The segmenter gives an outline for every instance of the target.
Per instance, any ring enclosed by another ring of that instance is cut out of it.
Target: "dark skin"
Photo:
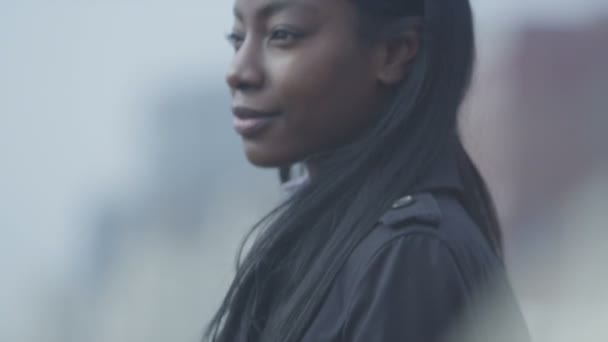
[[[242,137],[247,158],[254,165],[265,167],[278,167],[304,161],[309,170],[314,170],[314,159],[310,156],[335,148],[352,140],[371,124],[378,114],[386,105],[396,87],[407,75],[407,66],[415,55],[418,44],[418,35],[412,30],[405,31],[397,37],[372,43],[362,41],[357,32],[357,8],[348,0],[236,0],[234,28],[229,37],[236,51],[226,78],[231,91],[233,111],[235,115],[235,127]]]

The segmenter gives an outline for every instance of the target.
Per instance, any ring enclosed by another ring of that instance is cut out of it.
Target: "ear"
[[[407,75],[409,68],[419,49],[421,32],[420,25],[411,25],[400,33],[380,43],[377,47],[377,63],[376,76],[379,82],[385,85],[394,85],[401,82]]]

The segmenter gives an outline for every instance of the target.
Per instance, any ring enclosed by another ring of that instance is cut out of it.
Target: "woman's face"
[[[247,158],[257,166],[276,167],[300,161],[311,155],[346,143],[368,126],[381,105],[382,91],[374,73],[374,60],[370,47],[360,42],[356,29],[356,10],[349,0],[236,0],[234,26],[229,38],[234,45],[236,51],[226,78],[231,91],[235,129],[242,137]]]

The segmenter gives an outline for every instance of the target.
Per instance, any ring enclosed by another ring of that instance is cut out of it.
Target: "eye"
[[[298,39],[302,37],[302,34],[293,30],[284,28],[278,28],[271,31],[269,39],[273,44],[283,46],[289,45],[295,43]]]
[[[226,38],[228,42],[232,45],[236,52],[240,47],[241,47],[245,39],[245,38],[244,34],[242,34],[235,32],[231,32],[226,35]]]

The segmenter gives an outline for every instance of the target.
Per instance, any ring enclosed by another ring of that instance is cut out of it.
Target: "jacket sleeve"
[[[387,242],[377,250],[367,265],[363,266],[354,286],[350,299],[346,319],[342,328],[343,341],[358,342],[380,341],[431,342],[444,341],[453,326],[464,312],[469,295],[467,286],[466,275],[457,263],[453,251],[439,238],[431,234],[418,233],[401,236]]]

